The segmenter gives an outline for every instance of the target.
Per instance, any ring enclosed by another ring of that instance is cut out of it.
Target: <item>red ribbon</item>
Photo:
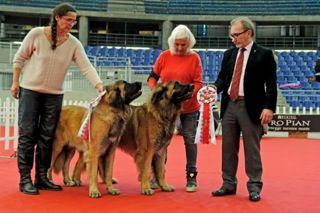
[[[85,128],[83,134],[82,139],[88,141],[89,137],[90,122],[89,121]]]
[[[203,127],[202,125],[203,130],[202,141],[203,139],[203,144],[209,144],[209,136],[210,138],[209,132],[210,122],[209,124],[210,120],[210,116],[209,112],[210,108],[209,103],[204,103],[203,114]]]

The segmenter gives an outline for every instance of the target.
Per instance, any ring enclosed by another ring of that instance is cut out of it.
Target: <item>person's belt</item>
[[[237,100],[235,101],[243,100],[246,98],[243,96],[238,96]]]

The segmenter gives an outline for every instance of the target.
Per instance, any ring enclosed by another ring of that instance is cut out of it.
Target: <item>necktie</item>
[[[230,99],[233,101],[237,100],[239,93],[240,78],[241,76],[243,64],[244,54],[245,48],[243,48],[240,50],[240,54],[237,60],[233,77],[230,92]]]

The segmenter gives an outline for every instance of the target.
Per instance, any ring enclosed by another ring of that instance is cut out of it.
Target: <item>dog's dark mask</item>
[[[105,88],[107,92],[108,93],[113,92],[111,100],[109,103],[112,107],[124,110],[126,104],[127,105],[131,103],[131,102],[142,94],[141,89],[142,85],[141,82],[127,83],[129,82],[123,81],[119,81],[114,84],[119,84],[119,86],[116,85],[115,87],[110,86],[106,86]],[[121,91],[121,83],[123,86],[123,91]]]
[[[174,87],[175,91],[172,96],[172,101],[175,103],[179,103],[184,101],[192,97],[193,92],[194,88],[194,85],[190,84],[186,84],[186,85],[176,82]]]
[[[142,86],[142,84],[141,82],[127,83],[126,81],[125,90],[126,91],[125,98],[125,104],[130,104],[131,102],[132,101],[138,97],[142,94],[141,90]]]
[[[174,85],[173,92],[170,98],[169,99],[172,103],[177,104],[178,104],[192,97],[194,86],[190,84],[181,84],[178,82],[174,82]],[[154,93],[151,100],[152,100],[152,103],[155,104],[160,101],[168,94],[165,93],[169,90],[168,85],[165,84],[161,89],[157,91],[157,89]]]

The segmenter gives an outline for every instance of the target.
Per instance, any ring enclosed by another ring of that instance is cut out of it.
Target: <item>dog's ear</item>
[[[106,86],[105,84],[104,89],[106,92],[102,97],[101,101],[104,102],[108,102],[109,96],[110,90],[111,92],[111,87],[110,86]]]
[[[152,98],[151,100],[153,104],[155,104],[161,100],[162,100],[164,94],[167,90],[167,88],[165,87],[161,87],[160,89],[156,88],[156,91],[153,93]]]
[[[119,88],[115,88],[117,89],[113,90],[113,93],[110,98],[111,98],[110,103],[109,101],[110,106],[114,107],[118,109],[124,110],[125,108],[123,100],[121,96],[121,92]]]
[[[110,85],[106,85],[105,84],[104,89],[106,92],[107,93],[109,93],[111,89],[111,86]]]

